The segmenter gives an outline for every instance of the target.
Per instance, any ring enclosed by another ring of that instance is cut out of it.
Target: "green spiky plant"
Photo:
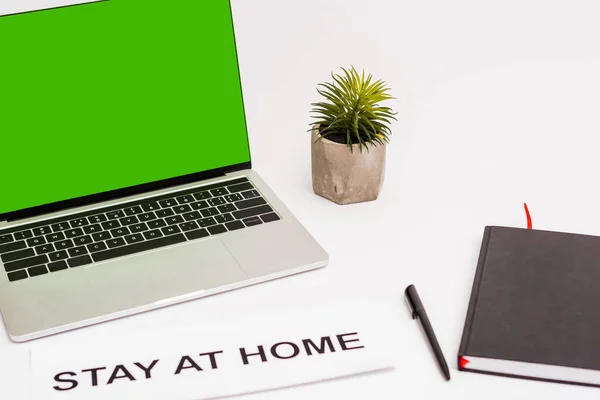
[[[391,108],[379,104],[386,100],[393,99],[385,82],[381,80],[374,81],[370,73],[366,78],[364,69],[360,75],[353,66],[350,70],[342,67],[343,75],[332,73],[333,83],[320,83],[317,87],[317,92],[328,101],[313,103],[311,113],[316,121],[312,125],[319,125],[320,140],[324,138],[339,143],[346,144],[352,152],[354,144],[358,144],[361,151],[365,148],[368,150],[369,145],[382,145],[388,142],[391,134],[390,125],[392,120],[396,120],[395,115]]]

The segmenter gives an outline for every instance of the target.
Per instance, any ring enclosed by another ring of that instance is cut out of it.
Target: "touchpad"
[[[86,273],[90,286],[90,295],[101,295],[104,302],[115,302],[122,306],[124,301],[131,300],[136,304],[142,304],[198,291],[214,288],[246,279],[246,275],[221,240],[216,237],[199,241],[185,243],[177,246],[158,249],[153,252],[129,256],[106,263],[94,264],[87,267]]]

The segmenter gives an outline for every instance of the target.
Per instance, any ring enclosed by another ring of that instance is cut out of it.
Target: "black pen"
[[[405,294],[412,310],[412,318],[420,321],[437,360],[440,367],[447,381],[450,380],[450,372],[443,354],[436,337],[424,307],[414,285],[410,285],[405,289]]]

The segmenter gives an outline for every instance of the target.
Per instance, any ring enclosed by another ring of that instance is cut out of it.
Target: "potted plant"
[[[312,103],[312,116],[316,121],[312,123],[311,136],[312,147],[311,153],[313,190],[317,194],[339,204],[346,204],[370,201],[377,199],[384,180],[385,169],[386,149],[391,133],[390,126],[395,114],[389,107],[383,106],[379,103],[394,98],[390,95],[388,86],[381,80],[374,81],[371,74],[365,77],[364,69],[360,75],[353,66],[350,70],[342,68],[343,74],[332,74],[333,83],[320,83],[317,87],[317,91],[326,101]]]

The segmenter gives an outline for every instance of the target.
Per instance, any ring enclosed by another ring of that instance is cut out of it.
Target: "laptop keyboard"
[[[281,219],[246,177],[119,205],[0,231],[0,258],[11,282],[78,267],[146,251],[279,220]]]

